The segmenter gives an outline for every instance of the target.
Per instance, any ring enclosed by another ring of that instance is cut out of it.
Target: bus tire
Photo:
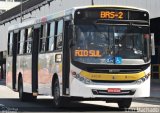
[[[20,101],[23,101],[21,102],[26,101],[34,101],[38,98],[37,97],[32,95],[32,93],[27,93],[23,92],[23,81],[21,77],[19,80],[18,86],[19,96]]]
[[[22,78],[20,78],[18,84],[19,97],[20,101],[25,101],[26,100],[26,96],[24,92],[23,91],[23,82]]]
[[[62,100],[63,101],[62,97],[60,95],[60,91],[59,80],[56,78],[54,81],[53,89],[51,90],[53,90],[54,104],[55,107],[58,108],[62,107],[62,102],[63,104]]]
[[[126,98],[122,99],[118,101],[118,105],[120,109],[127,109],[131,106],[132,98]]]

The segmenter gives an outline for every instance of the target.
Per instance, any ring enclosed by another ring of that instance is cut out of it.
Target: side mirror
[[[151,33],[151,43],[152,55],[153,57],[155,54],[155,44],[154,37],[154,33]]]

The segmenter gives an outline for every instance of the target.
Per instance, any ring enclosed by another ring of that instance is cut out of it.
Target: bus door
[[[15,32],[14,30],[13,39],[13,48],[12,49],[13,53],[12,66],[12,88],[15,89],[16,89],[16,74],[17,66],[16,68],[17,60],[17,43],[19,36],[19,32],[17,29]]]
[[[34,25],[33,35],[33,39],[32,54],[32,92],[34,93],[38,93],[38,47],[39,43],[40,31],[40,25],[36,25],[35,27]]]
[[[70,58],[69,43],[69,37],[70,39],[69,34],[69,27],[70,21],[65,21],[64,24],[64,39],[63,43],[64,41],[63,50],[63,63],[62,61],[63,65],[62,67],[63,71],[62,73],[63,73],[62,83],[63,81],[63,95],[69,95],[69,79],[70,65]]]

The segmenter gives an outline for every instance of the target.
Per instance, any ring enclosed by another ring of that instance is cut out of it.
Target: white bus
[[[148,97],[150,96],[151,54],[151,45],[150,30],[149,13],[145,10],[131,7],[109,6],[85,6],[81,7],[76,7],[57,13],[40,18],[31,20],[10,26],[8,33],[8,46],[7,69],[6,85],[16,91],[19,91],[19,96],[20,100],[24,101],[29,99],[34,100],[39,95],[50,95],[54,97],[54,103],[56,107],[60,107],[63,103],[73,99],[74,100],[103,100],[107,102],[117,102],[120,108],[129,108],[133,98],[142,97]]]

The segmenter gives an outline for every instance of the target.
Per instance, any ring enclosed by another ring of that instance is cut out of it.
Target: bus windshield
[[[73,60],[79,62],[89,64],[107,64],[126,65],[137,65],[147,63],[150,59],[150,51],[149,46],[150,42],[149,28],[145,26],[146,27],[142,26],[120,25],[113,25],[92,24],[88,25],[76,25],[75,27],[75,31],[74,46],[72,50]]]

